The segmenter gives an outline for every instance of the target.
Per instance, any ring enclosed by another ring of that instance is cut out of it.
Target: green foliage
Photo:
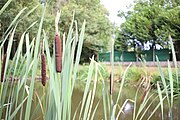
[[[84,23],[81,21],[85,20],[87,21],[86,28],[85,39],[81,61],[84,62],[89,62],[89,58],[92,57],[92,53],[94,55],[101,49],[107,50],[108,45],[111,38],[112,31],[113,27],[111,23],[107,17],[108,16],[108,12],[103,5],[101,5],[99,0],[92,0],[94,1],[86,0],[88,1],[80,0],[72,0],[65,3],[62,3],[63,0],[53,0],[51,1],[47,1],[45,17],[43,24],[43,29],[48,32],[46,33],[49,40],[50,46],[50,51],[52,51],[54,37],[55,33],[54,26],[55,10],[57,10],[58,4],[60,5],[61,15],[60,23],[60,27],[61,39],[64,33],[68,35],[68,29],[70,25],[73,16],[72,15],[73,11],[75,13],[74,18],[77,22],[79,27],[80,26]],[[16,30],[15,38],[17,41],[20,37],[22,32],[23,31],[33,22],[37,21],[36,25],[31,29],[28,31],[32,34],[30,34],[30,39],[31,41],[36,34],[37,29],[38,31],[38,25],[42,11],[41,12],[42,6],[39,1],[40,0],[34,0],[30,1],[30,0],[25,1],[19,0],[15,0],[17,1],[14,1],[9,5],[7,9],[0,17],[1,27],[2,25],[1,31],[2,33],[6,31],[9,25],[9,24],[13,19],[17,13],[19,11],[25,7],[29,6],[28,7],[25,11],[26,12],[33,8],[37,5],[39,5],[35,12],[34,12],[27,16],[27,18],[20,22]]]
[[[9,25],[16,15],[20,10],[26,7],[28,7],[25,11],[21,16],[22,16],[33,8],[38,5],[39,6],[35,9],[35,13],[34,11],[21,21],[20,22],[16,30],[16,32],[14,40],[16,40],[18,43],[21,36],[22,32],[22,31],[26,30],[33,22],[37,22],[29,31],[28,29],[30,40],[31,42],[34,38],[34,36],[36,36],[38,28],[38,24],[40,23],[40,20],[42,12],[43,7],[40,3],[39,0],[28,0],[24,1],[20,0],[15,0],[17,1],[14,1],[8,6],[6,11],[2,12],[4,13],[0,16],[1,28],[1,33],[9,32],[7,31],[6,31],[9,26]],[[53,47],[52,49],[55,34],[54,25],[54,19],[55,17],[53,9],[55,3],[51,1],[47,1],[46,7],[46,11],[44,20],[43,25],[43,29],[47,31],[48,38],[50,42],[50,47],[52,52]]]
[[[86,28],[85,39],[83,47],[82,57],[81,58],[81,62],[87,62],[91,61],[89,59],[99,51],[102,49],[105,50],[107,50],[109,42],[110,41],[113,28],[112,24],[107,17],[108,16],[108,12],[104,7],[104,6],[100,4],[100,0],[76,0],[72,0],[70,1],[62,7],[61,11],[61,18],[60,27],[61,33],[65,32],[66,34],[68,30],[67,29],[72,18],[72,13],[75,12],[75,14],[74,18],[77,22],[79,27],[80,26],[81,26],[84,19],[87,21]]]
[[[168,37],[169,33],[174,39],[179,39],[180,33],[180,16],[179,18],[180,13],[180,9],[179,7],[180,3],[177,1],[172,0],[174,1],[169,0],[165,2],[164,0],[160,0],[156,1],[157,0],[148,1],[138,0],[137,2],[136,0],[134,7],[132,11],[131,10],[127,12],[119,12],[119,16],[121,17],[125,17],[126,21],[120,26],[120,32],[119,30],[117,31],[118,35],[117,40],[117,46],[123,47],[119,49],[121,49],[126,46],[129,45],[134,48],[138,49],[139,47],[140,49],[144,48],[144,44],[148,42],[151,48],[156,44],[158,44],[165,48],[169,47],[167,43],[169,42]],[[170,3],[174,3],[173,5]]]
[[[75,11],[75,20],[77,20],[78,24],[78,26],[83,24],[82,23],[83,19],[87,20],[86,28],[85,39],[84,47],[89,47],[87,48],[92,49],[99,50],[98,46],[106,48],[108,44],[111,37],[112,31],[112,25],[107,17],[108,13],[104,6],[100,4],[100,0],[85,0],[87,1],[81,0],[71,0],[71,1],[67,3],[63,8],[62,6],[61,24],[60,26],[61,30],[67,32],[67,29],[71,20],[72,12]]]
[[[29,11],[36,6],[39,5],[39,1],[37,0],[30,1],[30,0],[25,1],[19,0],[15,0],[17,1],[12,1],[12,3],[8,6],[6,11],[3,12],[3,13],[0,17],[2,28],[1,27],[1,32],[3,32],[4,33],[7,29],[9,25],[9,22],[10,24],[18,13],[19,11],[28,6],[28,9],[25,10],[25,13],[24,13],[20,16],[23,16]],[[21,34],[22,34],[22,30],[23,31],[31,24],[37,20],[39,20],[41,14],[40,13],[41,8],[36,9],[36,12],[33,13],[28,16],[27,18],[22,21],[20,21],[18,28],[17,27],[15,38],[18,39],[19,39]],[[36,27],[34,28],[33,28],[31,32],[32,32],[33,36],[34,34],[37,29],[37,27]]]
[[[126,77],[126,81],[129,82],[135,82],[135,83],[139,81],[144,74],[145,76],[145,73],[144,70],[145,72],[144,68],[136,67],[137,66],[132,66],[132,68],[131,66],[127,72]]]
[[[77,79],[78,81],[82,81],[86,82],[87,80],[88,73],[89,67],[88,65],[81,65],[79,70],[77,74]],[[99,67],[98,72],[101,73],[102,77],[103,75],[103,78],[99,77],[98,80],[100,82],[102,82],[103,79],[107,79],[105,80],[109,79],[109,74],[105,66],[101,66],[103,67]],[[93,70],[93,75],[95,75],[95,70]]]
[[[153,85],[156,85],[157,83],[158,81],[159,83],[159,84],[162,90],[163,89],[164,89],[163,83],[162,83],[160,74],[158,73],[154,73],[153,75],[152,73],[152,78],[151,83],[155,88],[157,87]],[[174,88],[174,92],[176,93],[180,93],[179,92],[178,88],[180,85],[178,82],[177,84],[176,78],[177,78],[175,71],[176,70],[172,70],[172,78],[175,90]],[[170,85],[170,81],[171,82],[169,77],[169,73],[167,69],[164,71],[163,70],[163,74],[167,85]],[[180,78],[180,76],[178,76],[179,80]]]

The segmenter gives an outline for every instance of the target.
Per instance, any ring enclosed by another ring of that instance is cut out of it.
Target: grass
[[[121,99],[127,77],[129,77],[129,80],[134,79],[136,72],[139,71],[138,68],[130,68],[131,64],[123,71],[122,66],[119,66],[118,71],[114,65],[114,61],[112,60],[110,69],[111,77],[111,91],[109,88],[109,81],[107,81],[108,72],[106,70],[103,65],[95,61],[92,56],[90,65],[86,68],[85,73],[83,71],[79,71],[79,64],[84,38],[86,22],[85,20],[80,30],[73,16],[69,31],[67,36],[63,35],[63,49],[62,72],[57,74],[55,67],[55,54],[54,50],[52,55],[50,53],[49,45],[45,29],[43,31],[43,21],[45,17],[44,14],[46,10],[46,7],[42,7],[42,16],[39,25],[39,30],[37,31],[37,35],[34,40],[30,40],[28,30],[32,28],[37,22],[32,23],[26,30],[22,32],[22,36],[19,42],[18,48],[12,61],[9,59],[12,47],[14,35],[16,34],[16,29],[21,21],[35,10],[36,8],[42,6],[37,6],[21,17],[22,14],[26,8],[21,10],[10,24],[2,39],[0,49],[0,53],[2,53],[3,46],[5,41],[8,41],[7,57],[5,66],[4,79],[5,81],[0,84],[0,119],[18,119],[22,120],[45,119],[71,120],[72,118],[76,119],[91,120],[95,119],[95,115],[99,106],[101,100],[103,103],[104,119],[119,119],[119,116],[123,113],[123,109],[128,101],[131,101],[134,105],[133,120],[142,120],[146,114],[148,108],[156,101],[151,100],[150,89],[148,89],[144,92],[144,96],[139,106],[138,105],[138,96],[141,85],[145,79],[142,80],[134,98],[132,99],[128,99],[121,105],[119,104]],[[161,107],[162,115],[162,120],[164,115],[164,100],[168,101],[169,110],[172,111],[174,97],[179,95],[179,93],[175,95],[173,89],[179,89],[178,67],[175,58],[175,54],[173,55],[175,66],[175,79],[173,76],[173,70],[169,65],[168,72],[169,82],[167,82],[161,66],[158,64],[162,85],[162,89],[158,81],[157,86],[157,94],[153,94],[155,95],[154,99],[159,101],[153,111],[148,117],[147,119],[151,118],[159,107]],[[44,87],[37,87],[35,80],[39,69],[41,48],[39,43],[44,43],[44,48],[47,61],[48,84]],[[74,89],[78,79],[82,80],[82,78],[78,78],[81,74],[85,74],[83,78],[85,85],[83,89],[83,95],[82,99],[74,113],[72,113],[72,98]],[[114,76],[118,74],[122,76],[121,80],[121,84],[118,84],[118,94],[113,99],[113,86]],[[101,85],[102,96],[97,103],[94,102],[98,87],[99,82]],[[25,41],[26,41],[25,45],[27,49],[25,54],[22,53],[22,47]],[[0,11],[0,15],[11,1],[9,0]],[[140,73],[147,77],[147,70],[145,73]],[[171,112],[170,117],[172,119],[174,114]],[[170,37],[172,49],[173,47],[172,40]],[[112,54],[114,46],[112,43]],[[7,81],[11,77],[11,82]],[[174,80],[177,84],[175,88]],[[18,77],[18,81],[14,80]],[[39,115],[35,114],[37,113],[42,113]],[[10,64],[11,62],[11,66],[7,66]],[[175,53],[173,49],[172,52]],[[115,72],[120,71],[119,73]]]

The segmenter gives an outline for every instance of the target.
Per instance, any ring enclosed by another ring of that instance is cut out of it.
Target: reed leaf
[[[78,36],[77,35],[79,34],[76,33],[76,37],[75,37],[77,41],[79,41],[78,44],[77,52],[76,56],[76,60],[74,61],[76,61],[74,67],[74,73],[72,83],[72,88],[74,88],[74,84],[75,82],[78,69],[78,67],[80,59],[82,48],[83,43],[84,39],[85,29],[86,21],[84,21],[82,26],[81,31],[79,38],[78,40]],[[78,29],[77,26],[76,24],[76,29]],[[77,30],[76,31],[77,33]]]
[[[1,37],[4,38],[4,37],[7,33],[13,26],[15,23],[15,25],[19,23],[18,21],[17,23],[17,21],[25,10],[28,8],[26,7],[22,9],[16,16],[8,27],[3,36]]]
[[[170,35],[169,34],[169,38],[172,51],[173,59],[174,64],[176,73],[176,80],[178,85],[180,84],[178,84],[179,82],[178,73],[178,69],[177,62],[176,55],[173,43],[173,41]],[[178,86],[178,87],[179,87],[180,86]]]
[[[12,1],[13,0],[8,0],[5,4],[1,9],[0,12],[0,16],[8,6]]]
[[[97,104],[97,105],[96,105],[91,117],[91,120],[94,120],[95,115],[97,111],[98,106],[99,106],[100,100],[99,100]]]
[[[84,92],[82,103],[80,112],[79,119],[81,119],[81,116],[84,108],[86,97],[87,99],[87,95],[89,90],[90,84],[92,77],[94,66],[94,61],[93,63],[94,60],[94,56],[91,60],[91,63],[90,63],[88,75],[86,85]]]
[[[137,103],[137,99],[139,91],[141,86],[144,81],[143,79],[138,87],[135,95],[134,104],[133,116],[133,120],[135,120],[136,116]]]
[[[145,115],[146,113],[147,115],[147,112],[153,103],[156,102],[156,101],[159,96],[157,95],[158,96],[154,97],[152,101],[151,101],[143,112],[143,113],[139,119],[140,120],[142,120]],[[157,106],[153,111],[151,115],[151,116],[155,113],[158,108]],[[148,98],[149,100],[152,96],[153,98],[153,94]],[[164,88],[162,91],[162,94],[165,90]],[[160,107],[160,102],[156,105],[159,105]],[[163,98],[163,100],[164,100],[164,99]],[[150,116],[149,115],[149,117],[150,117]]]
[[[73,120],[76,120],[76,116],[79,108],[80,108],[81,102],[80,102],[74,113],[73,118]]]
[[[38,59],[38,55],[40,40],[41,33],[44,17],[44,13],[45,15],[46,6],[45,9],[44,8],[43,13],[39,27],[36,40],[36,43],[34,55],[34,64],[32,70],[32,78],[30,86],[30,94],[28,98],[26,109],[25,118],[27,120],[30,118],[30,113],[31,109],[32,99],[34,87],[35,78],[37,69],[38,61],[37,63]]]
[[[92,97],[89,110],[87,119],[85,120],[89,120],[90,118],[91,111],[94,100],[96,90],[96,86],[98,77],[98,65],[95,61],[95,72],[94,85],[92,93]]]
[[[146,119],[148,120],[152,119],[151,118],[160,106],[161,105],[160,101],[155,108],[151,113],[151,115]],[[167,96],[163,97],[162,101],[164,101],[166,97]]]
[[[90,105],[92,95],[91,97],[92,93],[92,91],[90,89],[87,99],[86,104],[84,108],[84,113],[83,120],[86,120],[87,118]]]
[[[12,46],[14,36],[17,25],[16,23],[16,25],[13,29],[13,31],[11,35],[8,43],[8,47],[6,48],[8,48],[6,54],[7,55],[6,58],[5,66],[4,70],[4,74],[3,79],[7,78],[6,77],[6,74],[9,62],[10,54]],[[1,87],[3,94],[2,92],[3,96],[1,98],[1,104],[4,105],[6,94],[7,96],[8,82],[4,82],[4,84],[3,82],[1,86],[2,88]],[[2,115],[2,110],[4,109],[0,109],[0,119]]]
[[[165,91],[167,98],[169,108],[170,106],[170,102],[169,97],[168,90],[166,86],[167,86],[163,72],[161,67],[160,64],[158,57],[156,56],[158,68],[159,70],[162,82],[165,89]]]
[[[105,107],[107,107],[106,94],[106,92],[104,86],[102,91],[103,101],[103,105],[104,115],[104,119],[107,120],[107,108]]]
[[[122,91],[123,86],[125,81],[126,74],[128,70],[132,63],[131,62],[125,70],[122,78],[122,79],[121,83],[118,94],[117,101],[116,99],[116,104],[118,104]]]
[[[150,97],[149,94],[150,90],[148,90],[144,98],[144,99],[140,105],[140,106],[136,115],[136,116],[135,120],[137,120],[140,114],[146,106],[148,102],[153,95],[153,93]]]
[[[26,97],[22,102],[15,110],[9,118],[9,120],[12,120],[15,116],[20,108],[22,107],[24,103],[27,99],[29,97]]]
[[[168,71],[169,75],[170,87],[171,101],[170,106],[171,104],[171,108],[172,110],[173,102],[174,96],[173,98],[174,94],[174,87],[173,82],[174,80],[173,79],[172,70],[168,59]]]
[[[133,103],[134,103],[134,101],[130,99],[126,99],[122,106],[121,107],[117,115],[116,120],[118,120],[118,119],[120,115],[123,111],[123,109],[125,106],[129,101]]]
[[[163,107],[163,100],[162,93],[160,88],[159,83],[157,83],[158,93],[160,101],[161,109],[162,116],[162,120],[164,120],[164,116]],[[167,97],[167,96],[166,95],[166,97]]]
[[[111,76],[110,81],[110,93],[112,96],[113,90],[113,88],[114,84],[113,86],[114,78],[114,41],[112,38],[111,51],[111,71],[110,76],[111,74],[110,78]]]
[[[116,103],[113,107],[111,116],[111,120],[115,120],[115,114],[117,106],[117,105]]]

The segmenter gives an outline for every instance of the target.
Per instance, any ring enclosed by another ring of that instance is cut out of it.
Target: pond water
[[[128,87],[124,87],[122,93],[119,104],[122,106],[122,105],[126,99],[129,99],[134,100],[137,89],[138,88],[130,86]],[[134,103],[133,103],[129,101],[125,106],[123,110],[124,113],[121,113],[120,118],[118,119],[123,120],[132,120],[133,118]],[[104,113],[102,97],[101,93],[97,93],[94,102],[94,108],[96,104],[97,104],[99,100],[101,100],[99,106],[95,115],[95,120],[100,120],[104,119]],[[72,108],[73,112],[72,112],[73,114],[75,110],[78,106],[78,105],[82,100],[83,94],[83,90],[79,88],[75,88],[77,89],[74,89],[74,92],[72,100]],[[180,120],[180,107],[177,99],[176,101],[175,99],[174,104],[174,105],[172,109],[173,113],[173,120]],[[148,110],[146,114],[143,118],[143,120],[147,120],[147,119],[150,115],[159,102],[159,98],[157,98],[157,99],[151,106]],[[161,110],[160,107],[159,108],[154,114],[151,118],[150,120],[162,120]],[[169,115],[167,101],[164,101],[164,120],[170,120]],[[140,104],[144,89],[140,90],[140,91],[138,95],[137,102],[137,106],[141,105]],[[113,94],[113,100],[116,100],[118,93],[118,86],[117,84]],[[154,99],[155,97],[155,96],[151,98]],[[140,117],[142,115],[141,113]],[[151,99],[150,101],[152,101]]]
[[[94,120],[100,120],[104,119],[103,96],[102,98],[102,87],[101,85],[97,85],[96,93],[94,101],[92,111],[95,107],[96,105],[100,100],[100,103],[97,109]],[[79,85],[77,85],[74,90],[72,98],[72,116],[71,114],[72,118],[75,112],[78,107],[79,103],[82,102],[83,95],[84,91],[84,87]],[[121,106],[127,98],[128,99],[134,100],[137,89],[136,87],[132,86],[125,86],[127,87],[123,87],[122,93],[118,104]],[[119,120],[132,120],[133,118],[133,114],[134,104],[131,102],[127,102],[123,110],[124,113],[121,113]],[[174,99],[174,105],[172,109],[173,115],[173,120],[180,120],[180,103],[180,99],[176,99],[175,101]],[[159,102],[158,99],[157,99],[150,107],[145,115],[142,120],[147,120],[147,119],[150,115]],[[150,120],[162,120],[161,111],[160,106],[159,108],[155,113]],[[170,120],[169,115],[167,101],[164,101],[164,120]],[[118,91],[120,85],[118,82],[115,86],[112,98],[113,98],[114,102],[117,99]],[[40,96],[43,92],[42,86],[40,82],[36,82],[36,89]],[[137,106],[139,106],[141,101],[142,96],[144,92],[145,91],[141,90],[140,91],[137,98]],[[34,111],[38,103],[38,100],[33,99],[36,100],[32,103],[34,103],[32,107],[33,111]],[[40,110],[40,114],[34,114],[36,115],[32,118],[38,118],[38,120],[42,120],[42,116],[38,116],[42,114]],[[78,114],[80,110],[79,108],[77,114],[77,120],[79,116]],[[154,95],[150,101],[152,101],[155,97]],[[108,120],[109,120],[109,113],[108,115]],[[19,93],[20,95],[22,94],[20,93]],[[140,116],[142,115],[141,113]],[[151,93],[153,93],[152,91]],[[35,96],[34,98],[36,98]],[[139,120],[138,118],[137,120]],[[5,116],[5,113],[4,114]]]

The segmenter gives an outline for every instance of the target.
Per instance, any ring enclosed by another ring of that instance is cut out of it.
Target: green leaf
[[[8,6],[12,1],[13,0],[8,0],[5,5],[1,8],[0,12],[0,16],[3,12]]]

